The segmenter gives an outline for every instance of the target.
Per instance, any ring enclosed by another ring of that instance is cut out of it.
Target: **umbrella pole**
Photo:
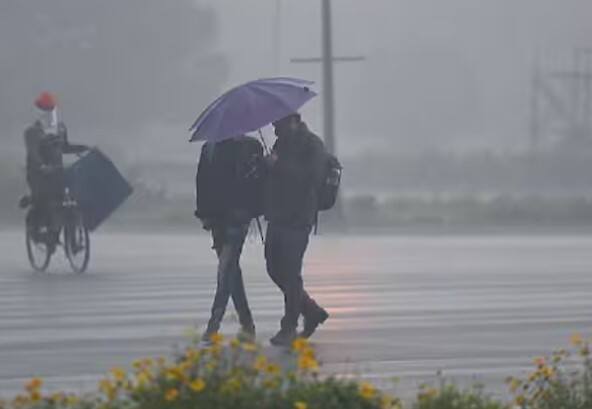
[[[255,218],[258,229],[260,234],[260,239],[261,237],[262,244],[265,244],[265,240],[261,223],[259,217],[257,217]]]
[[[259,136],[264,147],[265,154],[270,154],[269,149],[266,143],[262,134],[262,132],[260,128],[258,131]]]

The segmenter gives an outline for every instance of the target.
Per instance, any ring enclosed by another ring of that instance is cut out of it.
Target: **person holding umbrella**
[[[273,122],[277,140],[267,160],[269,171],[265,201],[265,216],[268,222],[265,250],[266,265],[269,276],[284,294],[285,314],[281,321],[280,331],[269,341],[274,345],[289,346],[297,336],[308,338],[315,332],[316,328],[328,318],[329,314],[312,299],[304,288],[302,274],[303,259],[308,243],[311,230],[316,221],[318,206],[317,194],[323,179],[326,160],[326,153],[324,145],[320,138],[310,131],[297,112]],[[296,331],[300,314],[304,317],[304,329],[299,335]]]
[[[206,163],[205,158],[215,158],[225,140],[242,140],[246,133],[256,131],[273,122],[278,138],[271,153],[266,158],[266,172],[249,172],[259,176],[266,174],[266,183],[265,204],[265,214],[268,224],[265,253],[268,273],[284,294],[285,304],[285,315],[281,322],[281,330],[270,340],[273,345],[288,345],[296,338],[299,315],[304,315],[304,329],[300,336],[309,337],[328,316],[327,312],[316,304],[304,289],[301,272],[302,262],[317,209],[316,189],[320,183],[322,163],[325,152],[323,144],[320,139],[309,131],[296,112],[316,94],[309,88],[312,82],[298,79],[281,77],[252,81],[232,89],[218,98],[205,109],[191,127],[191,141],[206,141],[199,164]],[[222,292],[242,299],[244,292],[239,268],[231,268],[227,274],[222,274],[224,257],[220,257],[217,294],[222,287]],[[221,275],[233,277],[236,285],[232,286],[240,295],[224,289],[225,281],[220,279]],[[216,313],[216,305],[226,306],[228,299],[227,295],[220,304],[214,301],[210,322],[219,322],[221,315]],[[234,161],[229,161],[215,173],[223,173],[234,165]],[[218,329],[219,324],[207,327],[205,338]],[[232,252],[233,266],[238,266],[239,250]],[[197,214],[207,225],[209,218],[199,211],[199,202]],[[241,231],[242,240],[232,241],[238,250],[244,238]],[[198,186],[198,201],[206,196]],[[252,202],[258,202],[256,193]],[[228,183],[219,187],[226,188]]]

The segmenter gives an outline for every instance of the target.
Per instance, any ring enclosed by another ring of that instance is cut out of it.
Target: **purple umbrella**
[[[252,81],[231,89],[213,102],[203,111],[189,130],[192,134],[190,141],[197,141],[201,140],[217,142],[257,130],[275,121],[295,112],[317,94],[308,88],[313,82],[299,79],[279,77]]]

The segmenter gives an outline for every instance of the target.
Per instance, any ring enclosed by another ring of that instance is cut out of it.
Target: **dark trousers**
[[[64,198],[65,180],[63,168],[58,168],[52,171],[44,173],[39,170],[28,170],[27,175],[27,181],[30,187],[31,195],[34,210],[34,225],[40,227],[46,227],[54,234],[56,241],[62,224],[62,216],[61,211]]]
[[[306,318],[316,317],[322,309],[309,295],[304,288],[302,274],[303,257],[309,242],[310,228],[294,228],[270,224],[269,223],[266,234],[265,255],[268,274],[275,284],[280,288],[284,295],[285,311],[284,316],[281,321],[281,329],[291,331],[297,329],[300,313]]]
[[[242,277],[242,271],[239,264],[240,257],[245,239],[248,231],[248,225],[213,227],[212,231],[213,245],[218,257],[217,286],[215,295],[211,310],[211,317],[208,323],[207,331],[213,333],[219,330],[230,297],[231,297],[239,318],[240,323],[243,328],[252,328],[254,325],[246,294]]]

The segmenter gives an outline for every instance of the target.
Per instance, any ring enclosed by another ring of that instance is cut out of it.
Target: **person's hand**
[[[265,162],[268,166],[272,166],[277,162],[278,158],[278,157],[277,153],[273,152],[266,156],[265,157]]]

